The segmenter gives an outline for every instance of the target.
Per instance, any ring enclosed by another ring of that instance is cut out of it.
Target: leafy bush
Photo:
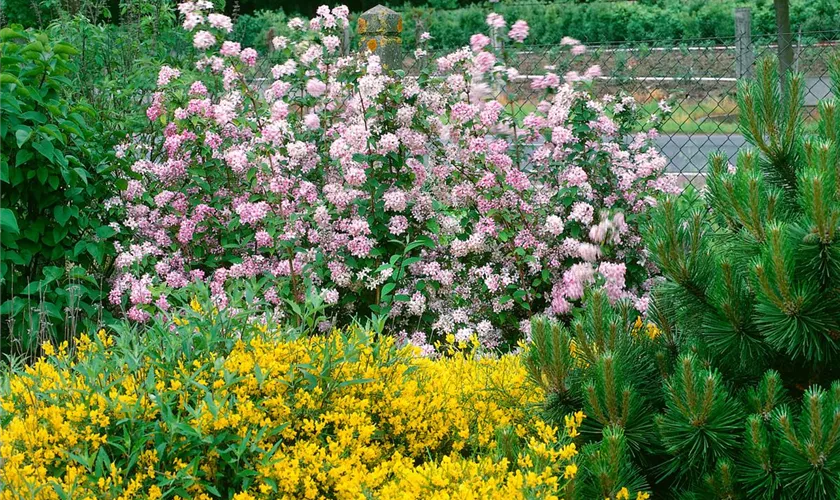
[[[415,357],[416,347],[397,347],[389,336],[374,340],[372,334],[357,327],[317,337],[291,337],[276,325],[238,314],[207,310],[213,305],[194,300],[190,306],[163,321],[112,338],[104,333],[80,337],[75,345],[44,344],[45,356],[30,366],[9,373],[0,386],[0,414],[5,494],[22,497],[51,494],[72,498],[236,498],[358,498],[365,495],[380,498],[426,498],[453,494],[492,498],[555,498],[577,490],[578,452],[573,441],[584,415],[571,415],[560,428],[549,426],[532,411],[543,393],[528,382],[518,355],[477,359],[456,350],[438,360]],[[610,498],[647,498],[647,494],[618,485]],[[604,445],[604,462],[622,456],[605,448],[622,445],[620,441]]]
[[[669,42],[702,38],[722,40],[734,37],[733,11],[736,7],[747,6],[752,8],[753,34],[774,34],[776,30],[773,2],[769,0],[746,2],[738,0],[718,1],[694,0],[682,1],[670,0],[661,2],[613,1],[575,2],[565,1],[540,4],[531,2],[518,3],[514,2],[485,5],[477,4],[450,10],[425,9],[430,12],[423,19],[424,30],[430,32],[437,48],[451,50],[467,44],[471,35],[479,30],[488,12],[495,11],[507,18],[525,20],[531,26],[532,34],[528,43],[543,45],[557,45],[565,35],[591,43],[649,41]],[[827,39],[836,39],[836,30],[840,23],[840,9],[834,0],[791,0],[791,23],[794,31],[822,31]],[[405,26],[404,42],[409,48],[416,44],[414,9],[407,7],[402,9]]]
[[[194,64],[194,55],[183,31],[176,26],[176,12],[174,6],[164,5],[154,6],[153,2],[129,2],[122,14],[122,23],[118,27],[94,22],[82,17],[63,17],[51,24],[47,31],[50,36],[79,48],[79,53],[73,58],[77,70],[67,76],[72,83],[69,90],[75,99],[83,100],[96,110],[99,118],[96,127],[102,141],[111,146],[125,140],[128,135],[146,131],[149,125],[144,110],[148,97],[155,90],[158,71],[161,64]]]
[[[78,70],[71,56],[79,52],[70,45],[52,42],[46,35],[23,31],[19,27],[0,30],[0,50],[3,56],[2,82],[0,86],[3,118],[0,136],[2,143],[0,158],[2,260],[0,264],[2,332],[3,351],[8,352],[12,338],[17,344],[16,349],[29,349],[43,335],[62,331],[66,319],[72,324],[79,316],[80,311],[95,318],[99,313],[95,305],[99,302],[113,251],[113,244],[105,240],[117,232],[104,220],[103,202],[118,191],[109,175],[115,168],[94,124],[99,119],[93,109],[68,97],[70,82],[67,76]]]
[[[512,89],[504,95],[511,101],[518,76],[503,65],[507,52],[488,49],[486,36],[477,35],[476,46],[439,59],[418,77],[386,73],[375,55],[339,56],[337,34],[347,12],[323,10],[305,30],[303,21],[294,21],[296,40],[278,38],[273,82],[252,80],[257,52],[223,40],[227,18],[207,16],[216,27],[200,24],[207,13],[183,3],[197,46],[210,49],[199,62],[200,72],[163,66],[148,115],[156,127],[155,137],[139,136],[126,145],[126,169],[132,172],[120,209],[122,242],[111,300],[127,309],[130,318],[141,321],[167,308],[168,297],[193,280],[207,281],[221,307],[228,303],[227,291],[246,281],[256,282],[261,300],[276,306],[298,301],[313,288],[332,308],[330,315],[341,323],[373,313],[426,347],[450,333],[463,340],[475,335],[487,347],[518,340],[520,322],[535,312],[568,313],[587,282],[606,282],[612,300],[631,296],[643,307],[644,286],[649,276],[637,229],[655,193],[674,189],[661,175],[666,161],[649,145],[653,133],[637,134],[629,145],[624,139],[642,117],[631,97],[593,98],[578,81],[597,75],[597,68],[560,76],[549,73],[532,84],[547,96],[534,112],[517,120],[513,108],[489,97],[487,88]]]

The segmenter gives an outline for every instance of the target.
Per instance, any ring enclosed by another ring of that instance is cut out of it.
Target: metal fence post
[[[401,34],[403,27],[401,14],[381,5],[378,5],[360,15],[357,26],[357,31],[360,36],[360,50],[369,50],[380,57],[380,61],[384,69],[390,71],[402,69],[402,61]]]
[[[789,0],[774,0],[774,4],[777,24],[779,71],[781,81],[784,83],[787,70],[792,70],[793,60],[793,39],[790,25]]]
[[[752,71],[754,60],[754,55],[751,40],[751,11],[749,7],[741,7],[735,9],[734,16],[735,21],[736,65],[736,78],[748,78],[752,77]]]

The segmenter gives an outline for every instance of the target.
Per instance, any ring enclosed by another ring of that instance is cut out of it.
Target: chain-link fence
[[[748,31],[729,39],[705,39],[619,43],[586,44],[586,53],[573,56],[568,45],[530,46],[516,53],[512,59],[520,75],[513,88],[496,89],[494,97],[503,101],[519,120],[535,109],[544,92],[531,88],[533,78],[551,71],[561,74],[572,71],[582,74],[596,64],[601,71],[592,84],[595,95],[626,93],[633,96],[644,110],[654,113],[663,102],[670,110],[669,117],[657,125],[661,135],[656,139],[657,146],[669,160],[668,172],[678,177],[680,183],[702,186],[709,155],[720,150],[733,161],[745,140],[739,129],[739,112],[737,104],[738,81],[754,74],[756,62],[766,57],[776,58],[780,52],[776,35],[750,35]],[[805,127],[816,127],[816,106],[818,101],[831,95],[831,82],[828,69],[829,55],[840,51],[840,40],[839,28],[833,32],[803,32],[791,34],[792,70],[802,73],[805,79],[804,102],[806,109]],[[422,67],[435,64],[436,58],[450,52],[404,46],[403,68],[408,75],[417,74]],[[271,81],[271,68],[276,62],[270,56],[260,60],[258,74]]]
[[[521,76],[513,93],[517,98],[505,104],[514,107],[516,116],[524,116],[535,109],[542,92],[530,88],[532,77],[561,69],[582,73],[596,64],[600,69],[600,76],[594,77],[593,90],[596,95],[623,93],[630,94],[648,111],[655,112],[662,103],[671,109],[669,118],[658,125],[661,134],[655,143],[669,160],[668,173],[679,176],[680,182],[702,186],[709,155],[720,150],[733,160],[746,141],[739,130],[739,112],[737,104],[738,77],[749,78],[754,72],[756,62],[766,57],[777,57],[779,50],[775,35],[725,40],[681,40],[670,43],[599,44],[586,46],[587,52],[572,58],[568,46],[534,46],[516,54],[517,68]],[[796,33],[792,35],[793,62],[791,70],[801,72],[805,79],[804,100],[806,111],[805,127],[816,126],[816,106],[818,101],[831,95],[831,82],[828,70],[828,61],[831,54],[840,50],[840,42],[826,42],[827,39],[840,40],[840,30],[833,32]],[[403,67],[411,74],[424,64],[433,64],[437,54],[432,51],[418,58],[413,50],[408,50]],[[507,98],[512,89],[498,89],[497,99]]]

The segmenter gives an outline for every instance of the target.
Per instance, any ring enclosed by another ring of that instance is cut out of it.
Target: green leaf
[[[20,52],[23,54],[29,52],[44,52],[44,48],[43,44],[39,41],[35,40],[26,45]]]
[[[20,230],[15,216],[13,212],[9,209],[5,208],[0,208],[0,231],[5,232],[7,231],[13,234],[19,234]]]
[[[73,216],[73,210],[69,207],[61,205],[55,207],[54,214],[55,212],[55,220],[62,226],[66,224],[69,219]]]
[[[79,50],[72,46],[64,43],[57,43],[53,48],[53,52],[57,54],[61,54],[76,55],[80,54]]]
[[[116,230],[111,227],[112,226],[104,225],[96,229],[96,235],[101,239],[106,239],[116,234],[117,234]]]
[[[19,39],[26,38],[24,34],[18,31],[16,31],[10,28],[6,27],[7,28],[0,29],[0,40],[5,41],[12,39]]]
[[[8,73],[0,73],[0,84],[6,84],[4,83],[14,84],[22,88],[21,82],[15,76]]]
[[[29,149],[20,149],[17,153],[15,159],[15,166],[17,167],[31,159],[35,154]],[[8,177],[6,177],[5,181],[8,181]]]
[[[39,281],[34,281],[30,282],[27,286],[20,294],[25,296],[36,294],[40,291],[43,282]]]
[[[427,228],[434,234],[438,234],[440,230],[440,226],[436,219],[429,219],[426,224]]]
[[[104,257],[104,251],[101,245],[96,243],[91,242],[86,245],[87,252],[98,262],[96,263],[101,263]]]
[[[32,130],[27,127],[20,129],[15,132],[15,136],[17,143],[17,147],[20,148],[28,141],[32,134]]]
[[[53,159],[54,147],[50,141],[39,141],[34,143],[33,144],[33,148],[46,158],[46,159],[51,160]]]
[[[16,296],[11,299],[4,302],[0,306],[0,315],[13,317],[20,313],[24,308],[26,302],[21,296]]]
[[[26,119],[41,124],[46,123],[47,119],[46,115],[40,112],[34,111],[29,111],[22,114],[21,116]]]

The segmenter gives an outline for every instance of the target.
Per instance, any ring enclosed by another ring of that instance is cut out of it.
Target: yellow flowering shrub
[[[389,338],[377,339],[359,329],[306,338],[292,338],[264,327],[248,340],[205,339],[194,325],[182,320],[179,331],[141,338],[111,337],[102,332],[92,338],[82,335],[70,354],[68,346],[44,345],[45,355],[34,364],[6,375],[0,387],[0,459],[3,469],[0,498],[128,499],[133,498],[232,498],[239,500],[266,498],[400,498],[570,498],[578,468],[578,450],[572,440],[585,417],[580,413],[568,416],[564,428],[552,427],[538,417],[538,406],[545,394],[529,380],[519,356],[479,357],[460,351],[436,360],[417,356],[411,347],[399,348]]]

